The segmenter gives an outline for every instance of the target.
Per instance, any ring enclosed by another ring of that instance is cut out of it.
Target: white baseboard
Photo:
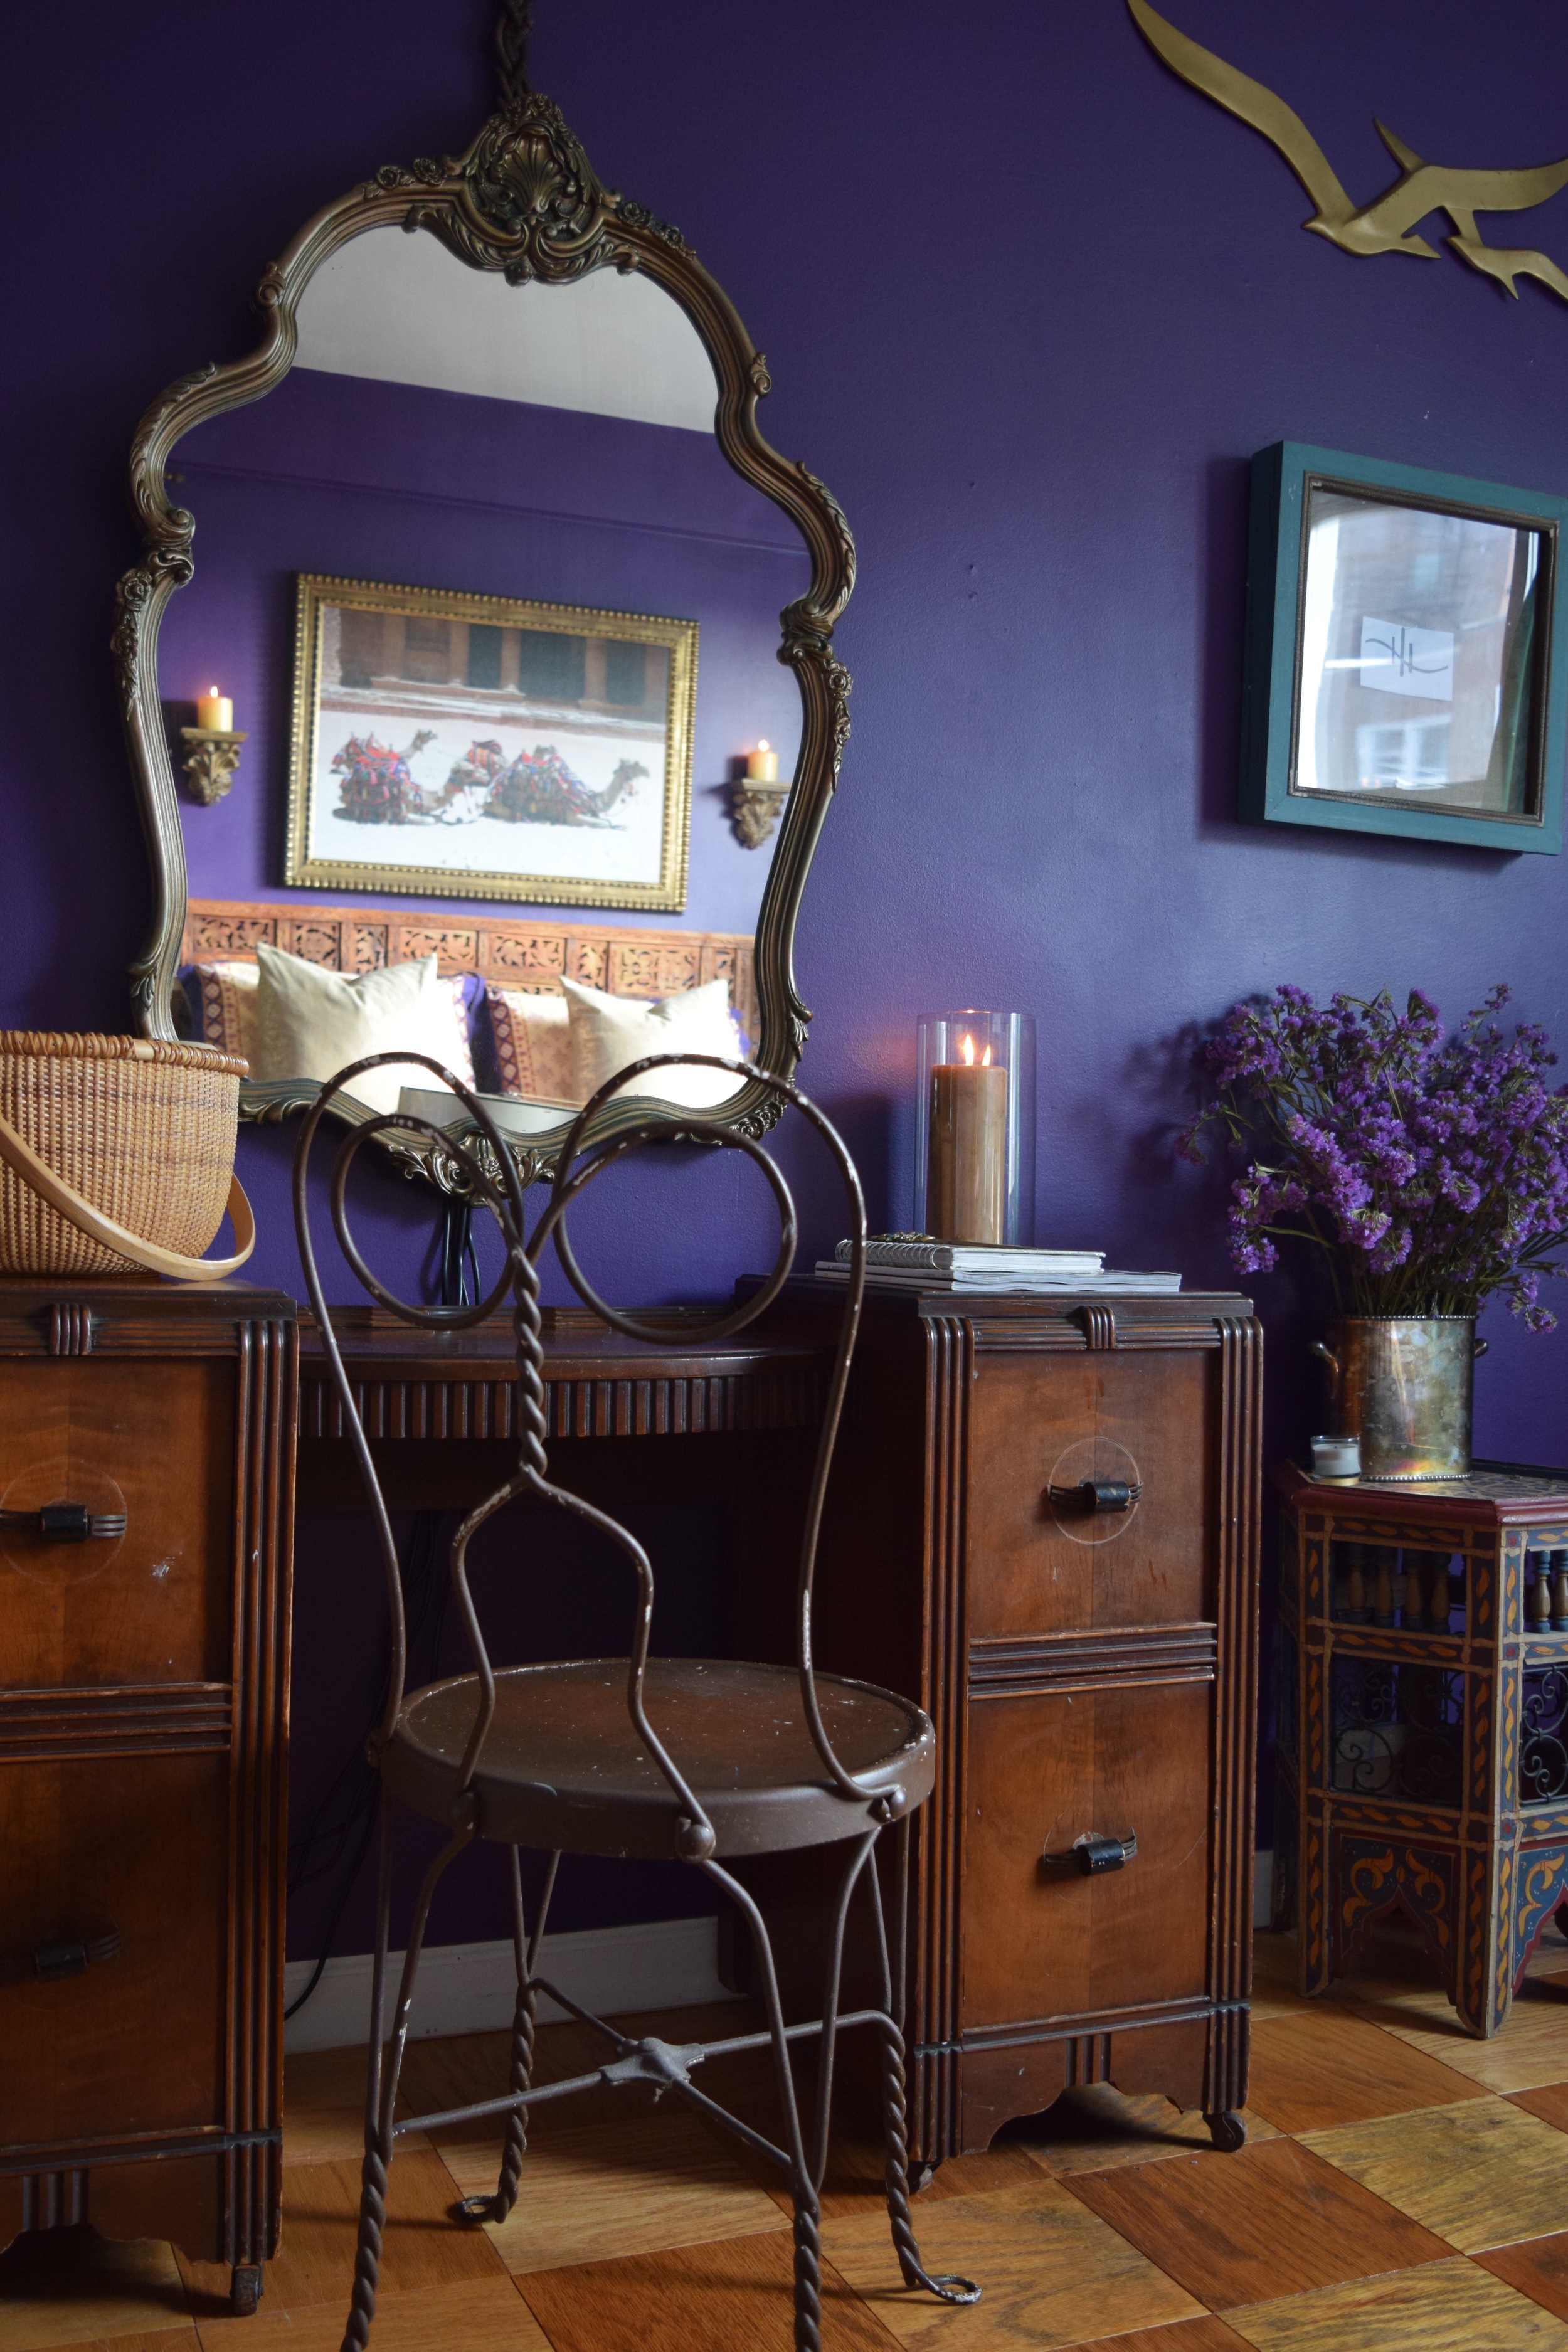
[[[717,1974],[716,1920],[707,1917],[545,1936],[539,1971],[600,2016],[633,2010],[685,2007],[729,1997]],[[503,1941],[429,1947],[422,1956],[411,2028],[413,2039],[504,2029],[511,2021],[515,1985],[511,1943]],[[368,1953],[330,1958],[315,1992],[286,2029],[285,2048],[290,2053],[363,2043],[368,2033],[372,1961]],[[1254,1921],[1266,1927],[1271,1915],[1274,1853],[1260,1849],[1255,1858]],[[285,1974],[285,2006],[296,2000],[311,1976],[312,1961],[289,1962]],[[540,2021],[556,2021],[566,2014],[548,2000],[541,2002]],[[404,1956],[390,1955],[388,2010]]]
[[[684,2007],[730,1997],[717,1976],[717,1921],[708,1916],[545,1936],[538,1970],[586,2008],[602,2016],[632,2010]],[[506,2029],[511,2022],[515,1992],[513,1949],[510,1940],[429,1947],[422,1954],[414,2003],[411,2039]],[[290,2053],[363,2043],[369,2032],[372,1955],[356,1953],[329,1959],[314,1993],[286,2027],[285,2048]],[[285,1968],[285,2007],[300,1996],[315,1964],[297,1960]],[[390,2012],[404,1955],[391,1954],[386,2009]],[[541,2022],[558,2021],[567,2013],[545,1999],[538,2010]]]

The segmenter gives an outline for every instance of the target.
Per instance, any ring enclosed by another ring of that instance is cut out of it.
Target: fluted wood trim
[[[168,1684],[121,1687],[0,1690],[0,1761],[14,1762],[226,1751],[232,1743],[232,1690],[225,1684]]]
[[[1208,2112],[1237,2110],[1246,2104],[1248,2019],[1241,2004],[1250,1993],[1255,1829],[1258,1677],[1258,1601],[1261,1502],[1261,1413],[1262,1329],[1255,1318],[1220,1318],[1221,1373],[1216,1621],[1215,1820],[1210,1986],[1218,2009],[1211,2030],[1205,2096]]]
[[[297,1334],[292,1324],[259,1320],[245,1328],[240,1339],[235,1493],[235,1683],[237,1700],[231,1770],[230,1943],[226,2099],[226,2259],[232,2263],[263,2263],[276,2250],[279,2222],[279,2156],[270,2136],[280,2126],[282,2108],[282,1991],[287,1801],[287,1682],[289,1633],[289,1543],[292,1522],[293,1438],[297,1415]]]
[[[552,1438],[674,1435],[809,1428],[816,1425],[821,1405],[819,1373],[808,1369],[766,1368],[725,1375],[549,1380],[546,1388],[547,1436]],[[377,1440],[508,1440],[518,1431],[516,1381],[437,1376],[424,1379],[366,1378],[354,1383],[355,1402],[367,1435]],[[341,1439],[346,1432],[342,1402],[315,1361],[301,1386],[300,1433],[308,1438]]]
[[[1134,1627],[1026,1638],[975,1639],[969,1646],[969,1696],[972,1702],[1013,1696],[1093,1690],[1116,1686],[1214,1681],[1217,1664],[1216,1628],[1211,1623],[1195,1623],[1147,1628]]]
[[[959,1317],[931,1317],[925,1324],[928,1478],[924,1589],[927,1596],[921,1699],[936,1728],[938,1764],[933,1795],[915,1817],[912,1878],[917,1895],[909,2034],[917,2050],[910,2070],[910,2147],[916,2159],[939,2159],[958,2146],[960,2090],[956,2051],[961,1990],[962,1818],[967,1745],[965,1575],[969,1401],[973,1372],[972,1326]]]

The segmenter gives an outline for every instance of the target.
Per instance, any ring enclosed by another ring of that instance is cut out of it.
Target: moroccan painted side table
[[[1488,2037],[1503,2024],[1531,1948],[1552,1914],[1568,1908],[1568,1474],[1487,1463],[1464,1480],[1418,1486],[1314,1480],[1289,1464],[1272,1474],[1282,1500],[1280,1548],[1281,1657],[1276,1926],[1299,1926],[1301,1991],[1318,1994],[1348,1969],[1355,1945],[1377,1917],[1399,1907],[1415,1921],[1467,2030]]]

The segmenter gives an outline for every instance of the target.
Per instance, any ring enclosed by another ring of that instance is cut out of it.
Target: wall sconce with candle
[[[238,763],[240,748],[247,739],[247,731],[233,730],[233,700],[220,694],[216,685],[196,700],[196,726],[181,728],[181,737],[188,747],[183,764],[193,797],[203,805],[212,805],[229,793]]]
[[[1035,1163],[1035,1024],[1033,1016],[971,1009],[924,1017],[920,1021],[915,1184],[915,1227],[936,1240],[1026,1247],[1032,1242]]]
[[[760,740],[755,749],[745,755],[745,774],[731,785],[731,817],[737,839],[748,849],[758,849],[770,838],[777,824],[790,787],[778,782],[778,757],[765,738]]]

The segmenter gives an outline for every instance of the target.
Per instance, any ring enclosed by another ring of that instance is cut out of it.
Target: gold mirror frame
[[[715,436],[730,466],[795,521],[812,561],[811,588],[784,610],[778,658],[795,669],[804,709],[800,750],[756,926],[755,959],[760,1022],[754,1057],[762,1069],[787,1079],[798,1065],[811,1016],[794,987],[793,946],[797,910],[848,737],[848,674],[832,652],[832,632],[855,584],[855,545],[838,504],[805,466],[782,458],[758,430],[755,404],[771,389],[767,369],[733,306],[676,229],[600,183],[554,102],[536,93],[490,117],[463,157],[388,167],[309,221],[262,278],[257,298],[268,331],[250,356],[177,379],[145,413],[132,444],[130,488],[146,552],[118,583],[112,654],[154,886],[152,933],[131,971],[140,1028],[150,1038],[174,1038],[172,1001],[186,911],[186,864],[174,772],[160,706],[157,658],[161,615],[172,594],[194,577],[195,517],[169,502],[164,468],[181,436],[203,421],[265,396],[287,375],[296,355],[298,304],[317,267],[354,236],[386,224],[431,233],[468,267],[503,274],[508,283],[566,284],[603,268],[646,273],[678,302],[700,336],[718,380]],[[314,1082],[276,1080],[242,1087],[242,1118],[277,1120],[311,1103]],[[776,1121],[778,1100],[754,1080],[710,1115],[740,1133],[759,1136]],[[465,1189],[456,1163],[428,1143],[384,1138],[408,1173],[424,1173],[448,1193]],[[525,1182],[548,1172],[570,1122],[513,1151]],[[608,1104],[593,1123],[590,1143],[636,1125],[647,1104]]]

